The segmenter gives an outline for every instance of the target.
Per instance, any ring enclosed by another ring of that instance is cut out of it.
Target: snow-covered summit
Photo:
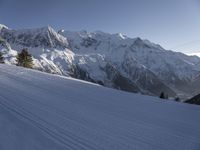
[[[26,29],[14,30],[3,28],[0,33],[0,36],[5,39],[10,43],[14,45],[22,45],[26,47],[35,47],[54,48],[64,48],[68,47],[68,42],[66,37],[64,37],[56,32],[54,29],[49,26],[45,27],[32,29]]]
[[[153,72],[164,84],[169,86],[177,92],[181,91],[183,86],[181,83],[182,81],[186,85],[197,76],[200,72],[200,66],[199,68],[200,59],[198,58],[188,56],[181,53],[166,50],[159,45],[151,42],[147,40],[144,40],[138,37],[136,38],[122,38],[117,34],[111,34],[100,32],[84,32],[84,37],[82,32],[72,32],[67,31],[60,33],[69,39],[72,51],[79,54],[85,53],[86,54],[96,53],[100,54],[105,57],[108,62],[113,62],[114,66],[124,74],[130,78],[135,77],[136,73],[130,71],[135,69],[130,68],[131,64],[135,64],[136,61],[138,65],[134,65],[135,68],[142,68],[138,66],[144,66],[147,71]],[[129,58],[127,60],[127,55]],[[121,64],[126,64],[125,66]]]
[[[52,73],[56,73],[98,83],[105,86],[133,92],[138,92],[153,95],[159,95],[162,91],[166,92],[170,96],[175,97],[176,94],[186,94],[187,96],[191,96],[191,91],[186,87],[200,75],[200,58],[192,56],[188,56],[184,54],[166,50],[159,45],[138,37],[134,38],[131,38],[119,33],[115,34],[106,33],[101,31],[89,32],[84,30],[80,31],[71,31],[61,30],[57,32],[51,27],[47,26],[42,28],[33,29],[13,30],[4,28],[0,31],[0,35],[7,43],[11,45],[11,49],[17,51],[24,47],[27,47],[34,57],[34,62],[35,68]]]
[[[0,32],[1,30],[1,29],[5,28],[8,29],[8,27],[2,24],[0,24]]]

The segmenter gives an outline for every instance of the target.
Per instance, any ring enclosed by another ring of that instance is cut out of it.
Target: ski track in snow
[[[158,98],[119,91],[65,77],[61,77],[57,75],[52,75],[36,71],[13,66],[4,65],[0,65],[0,150],[55,150],[200,150],[200,117],[200,106],[178,103],[170,101],[160,100]]]

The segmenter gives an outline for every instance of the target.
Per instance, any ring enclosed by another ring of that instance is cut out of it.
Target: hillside
[[[185,101],[185,103],[193,104],[200,105],[200,94],[199,94],[195,96],[190,99]]]
[[[21,29],[17,30],[1,25],[0,34],[0,50],[4,55],[6,64],[15,64],[15,55],[23,48],[28,48],[34,59],[34,68],[47,72],[65,76],[69,76],[80,79],[100,84],[104,86],[127,91],[141,93],[149,95],[159,96],[161,92],[165,92],[170,97],[176,97],[177,95],[182,98],[192,97],[197,94],[200,89],[199,86],[195,86],[200,80],[199,76],[200,74],[200,57],[188,56],[184,54],[166,50],[159,45],[138,37],[132,38],[126,36],[120,33],[114,34],[105,33],[100,31],[91,32],[83,31],[69,31],[61,30],[57,32],[49,26],[35,29]]]
[[[200,108],[196,106],[163,100],[153,97],[119,91],[107,88],[94,84],[78,80],[68,77],[64,77],[44,73],[36,71],[8,65],[0,65],[0,149],[3,150],[64,150],[68,149],[71,150],[162,150],[200,150],[200,132],[199,128],[200,120]]]

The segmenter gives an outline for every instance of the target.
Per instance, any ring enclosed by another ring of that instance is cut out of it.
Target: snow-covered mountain
[[[4,28],[8,29],[8,27],[2,24],[0,24],[0,31]]]
[[[78,80],[72,78],[53,75],[19,67],[0,64],[0,149],[3,150],[200,150],[200,132],[199,128],[200,120],[200,110],[198,106],[170,101],[162,100],[158,98],[125,92],[111,89],[87,82]]]
[[[0,32],[0,36],[7,44],[9,48],[5,48],[5,46],[1,46],[2,51],[4,51],[4,55],[10,57],[6,57],[6,63],[15,63],[13,56],[17,54],[15,53],[25,47],[29,49],[34,58],[34,62],[35,68],[44,71],[69,76],[97,83],[105,86],[133,92],[138,92],[153,95],[158,95],[163,91],[171,97],[175,97],[176,94],[187,96],[192,96],[188,89],[192,87],[191,82],[195,80],[200,74],[200,57],[188,56],[184,54],[165,50],[160,45],[152,43],[147,40],[143,40],[139,38],[130,38],[121,34],[110,34],[99,31],[93,32],[82,31],[74,32],[61,30],[57,32],[50,27],[42,27],[44,28],[32,29],[13,30],[8,28],[2,28]]]
[[[19,45],[29,47],[33,47],[33,48],[37,47],[50,48],[57,48],[61,49],[66,48],[68,47],[68,43],[66,38],[57,33],[55,30],[48,26],[49,27],[45,27],[36,29],[27,29],[17,30],[13,30],[6,28],[3,27],[0,34],[3,39],[6,39],[7,42],[11,44]]]

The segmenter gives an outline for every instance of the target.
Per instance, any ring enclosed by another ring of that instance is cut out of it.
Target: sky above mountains
[[[50,25],[56,29],[77,30],[82,30],[82,29],[90,31],[100,30],[111,33],[115,33],[120,32],[131,37],[139,37],[151,40],[153,42],[158,43],[167,49],[170,49],[187,53],[195,53],[200,51],[200,29],[199,31],[200,23],[200,0],[126,0],[0,0],[0,23],[7,25],[8,27],[17,29],[22,28],[32,28]]]

